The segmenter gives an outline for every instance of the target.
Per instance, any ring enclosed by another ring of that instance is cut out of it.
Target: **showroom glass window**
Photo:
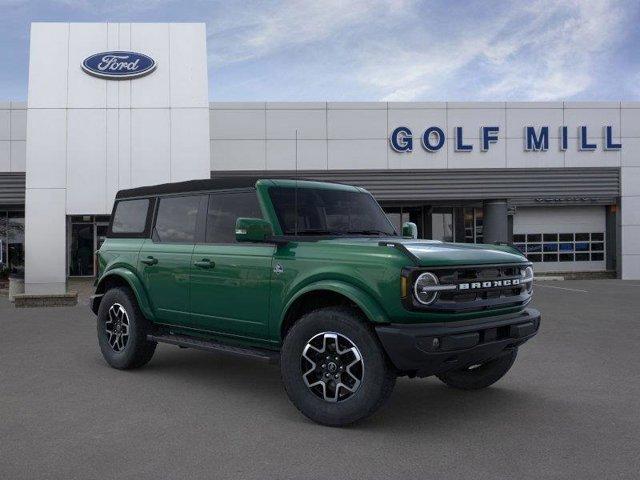
[[[402,224],[406,222],[412,222],[416,224],[418,231],[418,238],[425,238],[425,231],[423,223],[423,219],[425,214],[423,206],[406,206],[384,205],[383,203],[382,207],[385,213],[397,232],[402,232]]]
[[[235,226],[237,218],[262,218],[262,215],[255,191],[249,191],[245,192],[227,192],[211,194],[209,198],[208,210],[206,224],[206,243],[236,243]]]
[[[483,208],[476,208],[470,207],[463,209],[464,221],[464,243],[483,243]]]
[[[455,233],[454,214],[454,209],[450,207],[433,207],[431,215],[431,220],[432,238],[446,242],[453,242]]]
[[[514,245],[524,253],[531,262],[562,262],[605,261],[605,232],[572,232],[570,233],[537,233],[513,234]]]
[[[24,273],[24,211],[0,211],[0,279],[4,278],[11,273],[16,274]]]

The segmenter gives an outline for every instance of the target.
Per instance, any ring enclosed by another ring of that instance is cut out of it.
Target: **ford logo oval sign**
[[[100,78],[121,80],[136,78],[149,74],[156,68],[156,62],[150,57],[146,55],[134,52],[122,51],[111,51],[94,54],[88,57],[82,62],[82,68],[86,73]]]

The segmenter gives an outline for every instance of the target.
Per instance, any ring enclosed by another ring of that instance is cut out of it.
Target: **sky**
[[[124,1],[60,0],[46,1],[0,0],[0,100],[25,100],[27,96],[29,29],[30,21],[125,22],[206,22],[207,28],[210,101],[465,101],[640,100],[640,0],[490,1],[412,0],[224,1],[152,0]]]

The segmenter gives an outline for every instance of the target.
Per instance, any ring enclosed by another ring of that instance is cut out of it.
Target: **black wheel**
[[[120,287],[108,290],[101,301],[98,313],[97,326],[98,342],[104,358],[110,366],[120,369],[130,369],[142,366],[150,361],[154,353],[157,344],[147,340],[147,335],[150,331],[150,324],[139,309],[137,302],[131,291],[126,288]]]
[[[290,399],[300,412],[315,422],[330,426],[343,426],[364,418],[374,413],[390,395],[395,384],[396,376],[375,334],[355,310],[342,307],[330,307],[314,311],[303,316],[289,331],[284,340],[281,352],[281,374],[285,389]]]
[[[517,356],[517,347],[504,353],[500,356],[483,363],[471,366],[437,375],[438,378],[447,385],[454,388],[466,390],[475,390],[485,388],[493,384],[503,377],[509,370],[515,361]]]

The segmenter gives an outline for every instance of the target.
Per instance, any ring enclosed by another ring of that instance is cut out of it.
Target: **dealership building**
[[[45,294],[65,292],[67,277],[95,275],[95,252],[105,237],[114,196],[119,189],[192,179],[249,176],[311,178],[364,186],[377,198],[395,225],[415,221],[421,238],[470,243],[509,241],[524,251],[538,272],[600,272],[626,279],[640,279],[640,102],[210,102],[205,24],[165,23],[35,23],[31,25],[28,100],[0,102],[0,250],[5,272],[25,272],[26,293]]]

